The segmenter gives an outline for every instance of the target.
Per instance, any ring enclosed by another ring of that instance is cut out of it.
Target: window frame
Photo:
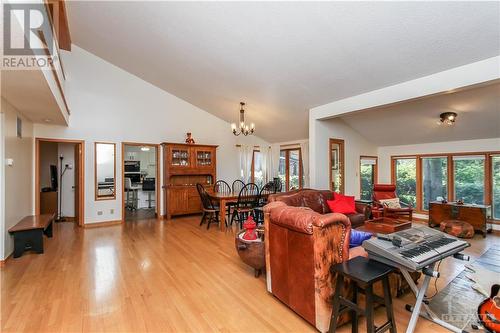
[[[423,159],[428,158],[446,158],[446,194],[447,192],[446,199],[451,202],[450,198],[454,198],[454,193],[450,188],[450,178],[453,178],[453,174],[451,176],[450,173],[451,171],[453,173],[453,164],[450,168],[450,162],[453,158],[453,156],[449,156],[449,154],[433,154],[432,156],[426,155],[417,155],[417,164],[420,163],[420,183],[418,183],[418,174],[417,177],[417,186],[420,187],[420,197],[417,196],[417,201],[419,208],[419,212],[424,213],[428,213],[428,210],[423,209],[424,205],[424,168],[422,167]],[[450,190],[453,192],[453,196],[450,196]]]
[[[295,147],[297,148],[281,148],[280,151],[280,155],[284,150],[285,154],[285,189],[284,193],[289,191],[290,179],[290,151],[298,151],[299,153],[299,189],[303,189],[303,167],[302,152],[300,147]]]
[[[500,154],[500,151],[477,151],[475,152],[465,152],[443,153],[420,154],[402,155],[391,155],[391,181],[394,185],[396,182],[396,160],[401,159],[416,158],[417,192],[417,204],[415,208],[415,212],[421,214],[428,214],[428,210],[423,210],[422,167],[422,158],[431,157],[447,157],[447,201],[455,201],[454,166],[453,156],[474,156],[481,155],[485,157],[484,170],[484,205],[493,207],[492,198],[493,200],[493,188],[492,165],[492,157]],[[499,219],[494,219],[493,212],[492,213],[492,221],[500,221]]]
[[[489,204],[491,205],[491,209],[492,221],[500,222],[500,217],[495,219],[493,199],[494,197],[493,190],[494,192],[493,183],[493,158],[496,157],[500,157],[500,152],[492,152],[488,153],[487,158],[484,164],[488,164],[487,172],[485,175],[485,180],[489,186],[484,190],[488,189],[488,193],[490,194],[490,199]],[[486,198],[485,201],[486,203]]]
[[[395,185],[397,184],[396,173],[397,168],[396,166],[397,160],[408,159],[415,160],[416,169],[415,173],[416,177],[416,187],[415,191],[416,203],[416,207],[413,207],[417,213],[422,211],[420,210],[421,204],[422,191],[420,183],[422,183],[421,172],[421,159],[419,159],[417,155],[407,155],[403,156],[396,156],[398,157],[391,156],[391,183]]]
[[[375,160],[375,164],[373,165],[373,169],[372,180],[373,184],[377,184],[378,182],[378,156],[374,156],[360,155],[359,162],[359,197],[361,198],[362,189],[361,172],[362,160],[365,159],[373,159]]]

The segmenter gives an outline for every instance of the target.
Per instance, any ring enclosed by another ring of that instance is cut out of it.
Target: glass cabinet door
[[[197,150],[196,153],[196,165],[199,167],[208,167],[212,166],[212,152],[208,150]]]
[[[190,159],[189,149],[183,148],[175,148],[175,147],[171,149],[171,165],[174,166],[189,166],[189,157]]]

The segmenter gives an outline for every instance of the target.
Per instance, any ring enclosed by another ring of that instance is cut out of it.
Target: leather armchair
[[[327,332],[329,327],[332,309],[331,298],[334,292],[336,276],[329,271],[332,264],[343,262],[360,255],[367,255],[362,247],[349,248],[349,243],[351,231],[351,223],[348,217],[343,214],[330,213],[328,207],[325,203],[325,198],[331,198],[331,191],[300,190],[286,193],[270,195],[269,202],[264,208],[266,275],[267,290],[314,326],[321,332]],[[401,275],[391,274],[390,279],[391,293],[397,296],[402,285]],[[350,283],[346,282],[343,287],[343,295],[352,295],[352,287]],[[349,313],[344,313],[339,319],[339,326],[349,320]],[[381,283],[377,283],[374,291],[379,295],[383,295]]]
[[[389,217],[398,218],[404,216],[408,216],[408,220],[412,222],[413,207],[410,205],[401,201],[400,202],[402,208],[397,209],[385,207],[380,201],[380,200],[397,198],[396,191],[396,186],[393,184],[374,184],[373,191],[373,211],[375,216],[377,212],[385,217]]]

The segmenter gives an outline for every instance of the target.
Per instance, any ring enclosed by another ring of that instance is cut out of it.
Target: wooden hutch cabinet
[[[217,146],[213,145],[189,144],[167,143],[162,143],[164,160],[164,194],[167,220],[173,216],[180,215],[198,213],[202,212],[202,205],[196,187],[197,182],[203,184],[207,191],[211,192],[216,179],[216,152]]]

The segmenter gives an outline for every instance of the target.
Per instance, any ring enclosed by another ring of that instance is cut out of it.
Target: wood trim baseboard
[[[9,254],[4,260],[0,260],[0,268],[5,267],[5,266],[7,262],[8,261],[12,258],[13,252]]]
[[[84,228],[88,229],[89,228],[95,228],[104,227],[122,224],[125,221],[121,220],[112,220],[110,221],[105,221],[93,223],[88,223],[84,224]]]

